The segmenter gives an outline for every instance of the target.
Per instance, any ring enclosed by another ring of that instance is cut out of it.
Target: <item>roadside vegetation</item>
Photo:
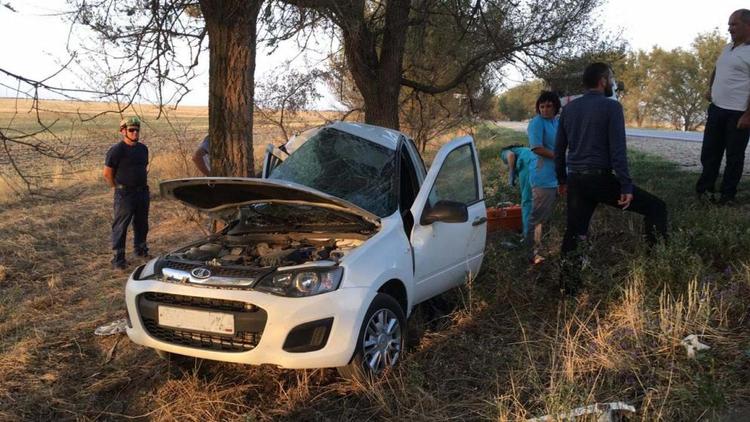
[[[677,48],[666,50],[656,45],[649,51],[640,50],[634,51],[616,47],[578,57],[572,58],[567,62],[545,69],[546,75],[540,75],[540,79],[533,80],[509,89],[498,98],[499,111],[505,119],[515,121],[526,120],[533,117],[535,100],[543,87],[557,91],[562,95],[575,95],[584,93],[579,74],[588,62],[603,61],[612,64],[616,80],[624,83],[624,91],[618,92],[618,97],[623,106],[628,126],[666,128],[688,131],[696,131],[704,125],[709,101],[705,98],[708,90],[711,73],[722,50],[728,41],[719,30],[698,34],[694,39],[689,49]]]
[[[557,291],[557,256],[563,229],[563,203],[559,202],[546,240],[549,260],[539,268],[530,269],[517,247],[517,234],[501,233],[488,238],[484,268],[469,285],[416,308],[411,325],[412,345],[401,366],[376,384],[366,385],[340,380],[333,370],[292,371],[266,366],[254,367],[188,359],[160,360],[153,351],[131,344],[126,336],[94,337],[95,327],[124,316],[123,288],[126,275],[110,269],[109,230],[112,197],[99,178],[98,163],[72,185],[59,189],[81,191],[76,200],[6,198],[0,214],[0,420],[81,420],[134,418],[161,420],[522,420],[598,402],[624,401],[638,408],[635,420],[692,420],[726,415],[729,409],[742,409],[750,395],[750,229],[749,204],[724,209],[696,202],[691,195],[695,175],[680,171],[672,164],[631,151],[632,174],[638,184],[666,200],[671,215],[671,242],[648,250],[640,239],[641,219],[614,209],[598,209],[593,222],[591,241],[586,250],[591,263],[582,274],[587,288],[575,298],[562,298]],[[510,187],[497,155],[501,146],[525,141],[525,135],[484,124],[473,131],[480,151],[487,206],[518,199],[516,189]],[[199,236],[202,218],[153,194],[150,237],[152,250],[158,254]],[[186,175],[178,152],[165,153],[152,163],[151,181]],[[679,340],[693,333],[712,348],[689,359]],[[750,203],[747,193],[739,194],[740,204]]]

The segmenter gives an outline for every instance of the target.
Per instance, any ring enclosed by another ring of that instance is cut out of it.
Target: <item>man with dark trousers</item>
[[[114,190],[114,218],[112,226],[112,247],[114,254],[111,265],[116,269],[127,269],[127,262],[125,258],[126,236],[128,226],[133,222],[134,242],[134,252],[136,256],[149,257],[147,242],[149,202],[149,191],[147,183],[148,148],[140,142],[140,120],[136,117],[130,117],[121,121],[120,125],[121,141],[110,148],[107,153],[103,175],[106,181]]]
[[[720,188],[720,197],[717,202],[723,205],[732,204],[735,200],[738,184],[743,173],[745,152],[750,136],[750,9],[740,9],[731,14],[728,22],[732,43],[726,45],[718,59],[709,82],[708,98],[711,102],[708,109],[707,121],[705,125],[701,156],[702,172],[696,184],[696,191],[699,197],[704,197],[708,191],[712,196],[723,157],[726,151],[726,164]]]
[[[635,186],[630,178],[628,166],[623,108],[618,101],[607,98],[613,94],[613,74],[609,65],[599,62],[588,65],[583,74],[583,82],[588,92],[566,105],[561,114],[555,144],[555,168],[561,194],[567,194],[567,225],[562,244],[563,271],[561,275],[561,287],[568,293],[575,293],[579,283],[580,260],[572,256],[580,240],[586,240],[591,218],[597,205],[601,203],[644,215],[644,229],[647,242],[653,245],[659,237],[667,238],[667,211],[665,203],[657,197]]]

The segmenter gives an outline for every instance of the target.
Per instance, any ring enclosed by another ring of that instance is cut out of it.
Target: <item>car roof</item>
[[[327,126],[365,139],[376,143],[392,150],[396,150],[400,136],[408,137],[400,132],[395,130],[373,125],[361,123],[337,121]]]

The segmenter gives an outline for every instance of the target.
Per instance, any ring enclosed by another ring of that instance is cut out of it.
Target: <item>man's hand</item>
[[[750,128],[750,113],[746,112],[742,114],[742,115],[738,121],[737,126],[738,129],[746,129]]]
[[[633,194],[622,194],[621,193],[620,198],[618,201],[618,205],[622,206],[623,211],[624,210],[628,208],[630,204],[633,199]]]
[[[559,184],[557,188],[557,191],[560,196],[565,196],[567,193],[567,185],[565,184]]]

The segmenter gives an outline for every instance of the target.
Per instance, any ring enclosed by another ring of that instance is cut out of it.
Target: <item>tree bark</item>
[[[410,7],[410,0],[391,0],[386,3],[385,20],[382,38],[382,43],[378,43],[378,37],[367,27],[363,2],[355,9],[350,9],[345,17],[346,24],[341,26],[343,32],[345,56],[354,81],[364,100],[365,123],[396,129],[399,130],[399,98],[403,68],[403,58],[405,47]]]
[[[263,0],[200,0],[201,11],[204,17],[209,39],[209,123],[211,176],[229,176],[254,177],[253,134],[254,75],[256,54],[257,19]]]

